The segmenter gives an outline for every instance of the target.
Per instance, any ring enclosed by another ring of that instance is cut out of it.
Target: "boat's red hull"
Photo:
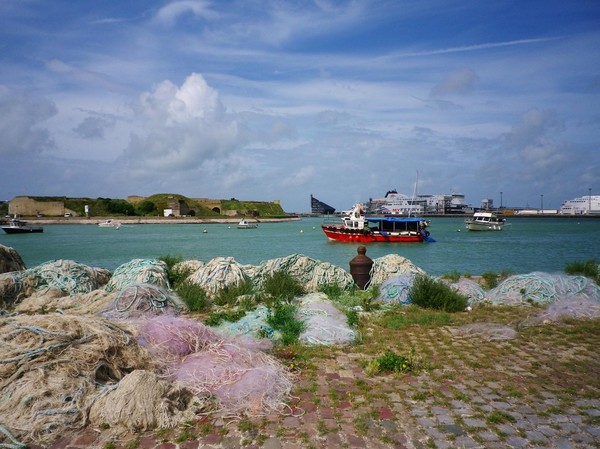
[[[345,242],[360,243],[385,242],[388,243],[418,243],[424,241],[424,236],[420,234],[392,235],[389,233],[369,232],[365,232],[332,226],[322,226],[323,231],[329,239]]]

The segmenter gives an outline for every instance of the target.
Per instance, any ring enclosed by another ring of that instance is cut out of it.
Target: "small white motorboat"
[[[506,220],[504,218],[498,217],[495,213],[491,212],[476,212],[471,219],[465,219],[465,224],[467,229],[471,231],[498,231],[502,230]]]
[[[110,228],[118,229],[121,227],[121,223],[113,221],[114,220],[109,219],[105,221],[97,224],[99,227]]]
[[[240,221],[237,226],[238,229],[254,229],[258,227],[258,223],[256,222],[250,222],[244,218],[245,219],[240,220]]]

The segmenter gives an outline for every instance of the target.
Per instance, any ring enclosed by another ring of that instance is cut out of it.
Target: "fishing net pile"
[[[300,335],[299,340],[308,344],[321,345],[348,344],[353,343],[357,336],[355,331],[347,325],[347,316],[334,306],[324,293],[312,293],[301,298],[300,305],[298,311],[299,318],[305,323],[305,329]]]
[[[477,338],[489,341],[507,340],[516,338],[519,335],[513,327],[506,325],[495,323],[471,323],[458,327],[450,327],[449,330],[454,337],[471,338]]]
[[[245,339],[230,339],[218,334],[208,327],[192,319],[162,315],[138,322],[138,341],[153,357],[159,364],[167,379],[176,380],[200,397],[212,396],[218,400],[218,405],[223,413],[233,415],[244,413],[251,415],[259,415],[282,410],[292,388],[292,381],[290,375],[278,361],[266,353],[256,350],[253,344],[246,345]]]
[[[171,271],[174,275],[178,277],[182,277],[182,274],[186,276],[198,270],[203,266],[204,266],[204,262],[194,259],[190,259],[192,260],[187,260],[180,262],[172,266]]]
[[[263,305],[259,305],[255,309],[246,312],[245,316],[235,322],[225,321],[214,328],[218,333],[231,336],[247,336],[254,337],[265,336],[276,341],[280,337],[279,333],[273,330],[270,326],[267,321],[270,313],[268,308]]]
[[[0,290],[6,294],[4,301],[14,303],[32,295],[41,296],[51,295],[56,296],[72,295],[80,293],[89,293],[106,284],[110,277],[110,272],[105,269],[92,267],[69,260],[56,260],[19,272],[5,273],[0,279]]]
[[[592,319],[600,317],[600,301],[588,298],[579,298],[571,296],[561,299],[548,305],[545,310],[524,320],[521,324],[523,326],[531,326],[543,324],[557,323],[566,319]]]
[[[411,303],[410,293],[416,274],[413,272],[400,273],[389,278],[382,283],[379,288],[379,296],[376,298],[379,302],[406,305]]]
[[[113,292],[123,290],[127,285],[134,284],[147,283],[157,285],[165,288],[169,288],[168,273],[167,275],[168,268],[166,263],[160,260],[152,259],[133,259],[132,261],[122,264],[114,271],[112,276],[105,287],[106,291]]]
[[[20,271],[25,269],[26,267],[21,257],[16,250],[10,247],[5,246],[0,244],[0,273],[5,273],[15,271]]]
[[[120,320],[150,315],[157,315],[161,314],[178,315],[181,311],[188,310],[186,306],[177,295],[172,294],[161,286],[145,283],[133,283],[126,286],[115,294],[114,300],[110,303],[106,309],[102,311],[102,315],[109,319]]]
[[[485,297],[485,292],[481,285],[475,281],[468,279],[461,279],[456,282],[450,283],[448,285],[460,294],[468,298],[468,304],[473,305],[484,301]]]
[[[600,301],[600,287],[588,278],[581,276],[575,276],[559,274],[552,274],[541,272],[534,272],[527,274],[510,276],[493,289],[487,292],[485,299],[493,304],[515,305],[538,304],[548,304],[568,298],[577,299],[589,299],[593,301]]]
[[[107,292],[101,288],[88,293],[82,293],[66,296],[55,290],[50,290],[42,295],[34,295],[24,299],[14,306],[14,311],[20,313],[42,313],[55,312],[82,315],[86,314],[93,315],[98,314],[107,308],[109,303],[113,301],[115,294]]]
[[[95,401],[90,408],[89,417],[90,422],[104,425],[108,424],[113,431],[119,432],[125,430],[136,433],[161,428],[171,428],[183,422],[197,418],[197,414],[210,410],[211,402],[209,398],[203,398],[196,396],[188,389],[179,384],[163,379],[158,375],[152,372],[144,370],[135,370],[124,377],[121,381]]]
[[[415,265],[409,260],[401,256],[394,254],[389,254],[373,260],[373,266],[371,270],[371,279],[370,284],[375,285],[381,285],[389,278],[396,275],[408,273],[415,275],[419,274],[423,275],[427,274],[423,270]]]
[[[96,399],[133,369],[152,366],[151,361],[126,330],[98,317],[51,314],[41,315],[16,315],[0,320],[0,413],[2,423],[18,438],[39,442],[49,441],[55,435],[85,426],[89,408]]]
[[[263,262],[258,266],[253,269],[246,268],[256,286],[262,287],[265,280],[276,272],[283,272],[289,275],[301,283],[307,292],[317,292],[322,286],[336,285],[343,289],[350,288],[354,283],[352,276],[340,267],[299,254],[294,254],[285,257],[267,260]]]
[[[233,287],[241,285],[249,278],[245,272],[243,266],[238,263],[231,257],[218,257],[211,260],[207,263],[201,266],[190,275],[186,280],[200,286],[205,290],[209,297],[213,297],[217,295],[219,291],[227,287]]]
[[[11,272],[0,274],[0,309],[7,308],[20,300],[19,294],[23,288],[20,272]]]

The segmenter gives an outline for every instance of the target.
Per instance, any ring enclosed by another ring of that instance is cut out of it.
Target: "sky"
[[[600,193],[600,3],[596,0],[288,0],[180,0],[174,1],[0,0],[0,201],[20,195],[118,198],[174,192],[188,197],[261,201],[280,200],[285,212],[310,212],[310,194],[341,211],[357,202],[380,197],[393,188],[406,195],[463,193],[467,204],[478,207],[484,198],[493,199],[495,206],[557,209],[566,199]]]

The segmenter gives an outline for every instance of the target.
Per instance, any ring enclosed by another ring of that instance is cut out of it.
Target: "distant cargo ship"
[[[336,209],[312,196],[312,193],[311,195],[311,209],[312,213],[317,214],[334,214]]]

